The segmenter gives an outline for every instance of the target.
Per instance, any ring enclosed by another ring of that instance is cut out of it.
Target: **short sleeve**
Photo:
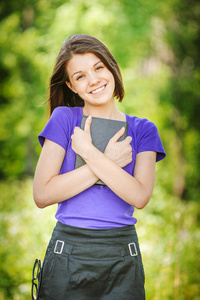
[[[64,148],[66,150],[70,137],[69,131],[70,125],[69,119],[67,115],[65,110],[61,107],[56,107],[58,108],[55,108],[51,116],[51,117],[42,131],[39,135],[38,138],[41,145],[42,147],[45,139],[48,139],[58,144]]]
[[[156,162],[157,161],[159,161],[165,158],[166,154],[161,141],[156,125],[152,122],[146,119],[141,119],[141,120],[138,126],[137,139],[137,153],[147,151],[153,151],[157,152]]]

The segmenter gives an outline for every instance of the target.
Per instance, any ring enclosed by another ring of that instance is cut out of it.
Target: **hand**
[[[132,160],[132,148],[130,144],[132,140],[133,139],[129,136],[127,137],[122,141],[118,142],[118,139],[124,134],[125,128],[123,127],[111,138],[105,150],[104,154],[112,160],[121,167],[123,167],[130,163]]]
[[[74,133],[71,137],[72,141],[72,149],[83,158],[87,155],[90,150],[89,150],[92,145],[92,140],[90,132],[90,128],[92,120],[92,117],[90,116],[86,119],[84,131],[81,128],[77,127],[74,128]]]

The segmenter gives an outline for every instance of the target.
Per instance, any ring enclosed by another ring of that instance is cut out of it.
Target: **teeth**
[[[106,87],[104,86],[102,87],[101,87],[93,91],[92,90],[92,94],[93,94],[97,93],[101,91]]]

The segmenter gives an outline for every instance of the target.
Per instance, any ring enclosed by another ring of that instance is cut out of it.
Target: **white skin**
[[[61,146],[49,140],[45,140],[36,169],[34,178],[33,191],[34,199],[38,207],[43,208],[50,205],[61,202],[74,196],[85,190],[94,184],[100,179],[115,193],[125,201],[139,209],[143,208],[150,200],[153,190],[155,178],[155,170],[156,152],[150,151],[141,152],[137,154],[133,176],[124,171],[122,168],[132,161],[132,149],[130,145],[132,138],[128,136],[123,142],[117,142],[119,138],[124,132],[124,128],[119,131],[109,142],[104,153],[100,152],[97,148],[92,145],[90,130],[90,126],[92,121],[92,117],[100,117],[110,119],[126,121],[125,115],[117,109],[113,95],[115,87],[115,82],[112,74],[96,55],[92,53],[81,54],[77,54],[73,56],[66,66],[69,82],[65,82],[71,90],[79,95],[83,99],[85,104],[83,110],[84,115],[89,115],[83,130],[76,126],[72,138],[72,149],[84,159],[87,164],[66,174],[58,175],[66,153]]]

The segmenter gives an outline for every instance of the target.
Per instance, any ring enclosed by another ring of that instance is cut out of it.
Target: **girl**
[[[122,102],[124,95],[123,82],[118,64],[105,45],[95,38],[87,35],[76,34],[67,38],[59,53],[50,83],[50,95],[49,100],[51,117],[38,138],[43,148],[37,165],[34,179],[33,194],[36,205],[41,208],[58,203],[56,215],[57,222],[47,249],[42,269],[38,300],[63,300],[87,300],[91,299],[100,300],[145,300],[144,280],[144,273],[135,225],[137,221],[133,216],[134,208],[142,209],[149,201],[153,190],[155,175],[155,162],[165,158],[165,153],[156,126],[148,120],[130,116],[119,111],[116,106],[115,98]],[[129,122],[127,137],[123,141],[117,142],[124,133],[124,128],[118,131],[109,141],[104,153],[100,152],[92,143],[90,128],[93,117]],[[80,155],[84,160],[86,164],[75,170],[75,163],[76,155]],[[86,121],[84,130],[80,128],[82,115],[89,116]],[[100,179],[105,185],[94,184]]]

